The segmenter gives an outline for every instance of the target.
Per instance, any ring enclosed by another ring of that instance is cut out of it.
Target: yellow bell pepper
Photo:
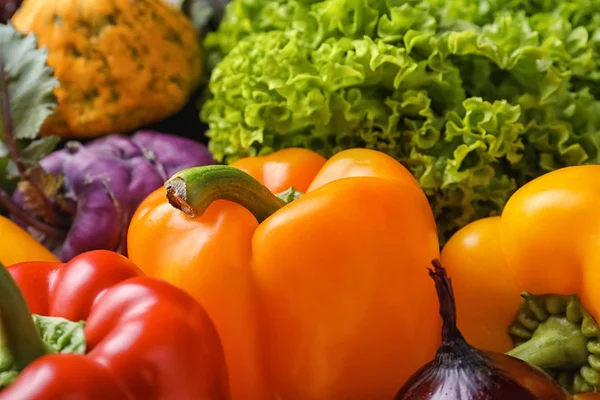
[[[39,261],[60,262],[52,253],[25,231],[25,230],[9,219],[0,215],[0,231],[2,234],[2,240],[0,240],[0,262],[6,265],[10,265],[21,262],[30,261]]]

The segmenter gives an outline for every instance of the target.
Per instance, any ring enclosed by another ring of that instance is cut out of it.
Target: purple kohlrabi
[[[181,169],[214,163],[212,156],[204,145],[182,137],[150,131],[140,131],[132,136],[112,135],[97,139],[84,145],[78,142],[68,142],[64,149],[52,153],[40,162],[43,169],[52,174],[64,176],[63,189],[64,198],[73,205],[73,219],[64,241],[55,251],[61,260],[66,261],[83,252],[95,249],[104,249],[124,251],[127,227],[134,212],[144,198],[163,184],[165,180]],[[22,203],[22,196],[16,195],[15,200]]]

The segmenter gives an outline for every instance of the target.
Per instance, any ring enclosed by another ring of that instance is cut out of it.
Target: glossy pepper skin
[[[36,262],[18,263],[7,268],[21,290],[32,313],[66,318],[72,321],[86,320],[85,331],[88,352],[84,355],[54,354],[41,356],[26,367],[15,381],[0,393],[0,400],[52,400],[56,399],[117,400],[229,400],[227,377],[221,346],[214,327],[203,308],[187,293],[163,281],[145,276],[131,261],[116,253],[101,250],[83,253],[65,264]]]
[[[508,331],[521,301],[520,293],[539,294],[578,295],[583,307],[596,321],[600,321],[600,292],[598,288],[600,275],[600,165],[563,168],[539,177],[519,189],[506,204],[501,216],[492,217],[473,222],[459,231],[448,241],[441,254],[441,259],[454,281],[459,320],[458,325],[466,339],[475,346],[487,350],[506,352],[513,347]],[[596,398],[590,394],[579,398]]]
[[[344,151],[327,160],[313,152],[301,149],[287,149],[266,156],[242,159],[232,166],[248,173],[265,185],[269,196],[292,187],[306,194],[276,210],[262,222],[246,208],[232,201],[218,200],[212,202],[201,216],[190,218],[168,204],[163,188],[148,196],[134,215],[128,234],[128,254],[147,274],[163,278],[189,291],[205,306],[221,337],[227,360],[233,399],[323,400],[328,399],[389,399],[416,368],[432,357],[440,341],[436,297],[426,271],[430,261],[439,255],[434,219],[425,195],[410,173],[396,161],[380,152],[362,149]],[[255,185],[239,186],[240,197],[246,196]]]
[[[0,216],[0,231],[3,237],[0,241],[0,262],[6,265],[27,261],[35,261],[58,262],[57,256],[55,256],[26,231],[8,218]]]

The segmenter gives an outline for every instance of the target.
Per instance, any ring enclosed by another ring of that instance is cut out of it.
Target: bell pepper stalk
[[[546,370],[564,387],[572,393],[597,392],[600,387],[600,330],[597,323],[600,313],[600,267],[600,165],[563,168],[544,175],[523,186],[510,198],[501,215],[487,218],[471,223],[456,233],[448,242],[442,252],[441,259],[455,283],[455,289],[460,330],[473,345],[486,350],[505,352]]]
[[[69,398],[125,400],[229,399],[227,374],[222,348],[213,324],[200,304],[187,294],[169,283],[145,276],[130,260],[114,252],[99,250],[81,254],[65,264],[53,262],[26,262],[0,268],[0,387],[0,400],[58,400],[68,394]]]
[[[397,390],[416,368],[432,358],[440,341],[436,293],[428,279],[427,268],[439,252],[435,222],[425,195],[409,171],[389,156],[373,150],[355,149],[341,152],[328,160],[307,149],[287,149],[264,156],[242,159],[228,166],[211,166],[186,169],[174,175],[158,190],[146,198],[134,216],[128,234],[128,255],[148,275],[166,279],[192,294],[203,304],[214,323],[223,343],[233,399],[247,399],[248,392],[263,400],[276,398],[297,399],[392,398]]]
[[[0,230],[3,234],[3,238],[0,241],[0,264],[9,265],[26,261],[36,261],[59,262],[58,258],[25,230],[15,223],[6,217],[0,216]]]

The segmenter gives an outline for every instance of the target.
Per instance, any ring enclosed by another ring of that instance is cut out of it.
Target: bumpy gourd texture
[[[160,0],[25,0],[12,21],[16,28],[25,33],[34,32],[38,38],[38,46],[49,48],[48,63],[55,68],[56,77],[60,80],[61,87],[55,91],[60,105],[54,114],[48,118],[42,128],[43,134],[55,134],[65,137],[91,137],[116,132],[130,131],[140,126],[160,120],[178,111],[186,102],[194,88],[198,85],[202,71],[201,49],[196,30],[186,16]]]

